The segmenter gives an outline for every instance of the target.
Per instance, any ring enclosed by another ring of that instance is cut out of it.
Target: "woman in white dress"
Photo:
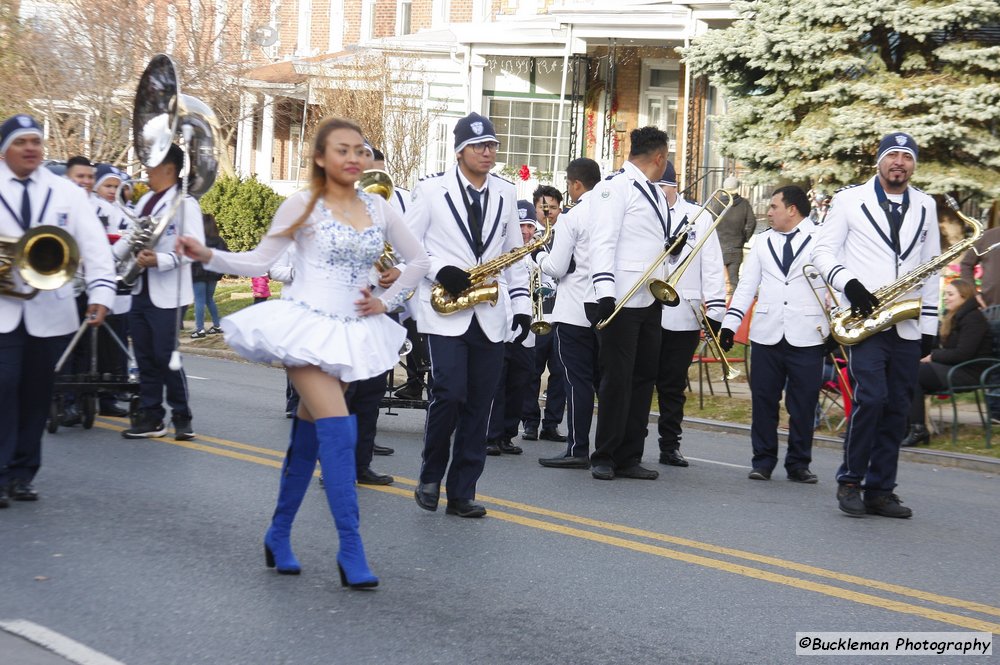
[[[349,415],[343,395],[348,383],[382,374],[395,366],[406,331],[384,314],[402,302],[407,291],[416,287],[430,267],[429,257],[400,217],[383,199],[355,189],[367,156],[361,129],[349,119],[329,118],[319,126],[315,140],[310,188],[290,196],[280,207],[267,234],[253,251],[234,253],[209,250],[191,236],[178,239],[178,250],[216,272],[255,276],[265,273],[290,246],[295,245],[294,286],[277,298],[225,317],[221,324],[227,344],[249,360],[282,363],[301,398],[283,468],[276,509],[265,539],[266,564],[282,574],[299,574],[301,569],[290,545],[291,526],[319,460],[325,481],[325,490],[341,542],[337,558],[342,584],[356,588],[374,587],[379,583],[367,564],[360,535],[354,459],[357,430],[355,416]],[[406,266],[395,283],[377,298],[367,289],[368,274],[387,240],[403,258]]]

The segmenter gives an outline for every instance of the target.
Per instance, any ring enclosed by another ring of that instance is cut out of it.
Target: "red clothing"
[[[252,278],[252,293],[255,298],[269,298],[271,295],[269,285],[269,278],[265,276]]]

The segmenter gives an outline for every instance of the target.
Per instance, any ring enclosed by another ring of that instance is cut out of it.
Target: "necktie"
[[[469,213],[469,221],[470,231],[477,248],[477,254],[481,254],[482,232],[482,225],[483,213],[481,201],[481,192],[468,184],[467,189],[469,194],[471,203]]]
[[[901,204],[894,202],[890,202],[890,212],[889,216],[891,221],[891,237],[895,251],[899,254],[900,248],[899,237],[903,219],[902,220]]]
[[[28,186],[31,182],[30,178],[20,179],[15,178],[14,180],[22,185],[24,189],[22,196],[20,213],[21,219],[19,220],[23,229],[26,230],[30,227],[32,219],[31,205]]]
[[[798,232],[798,228],[785,236],[785,243],[783,248],[782,261],[782,271],[787,276],[794,258],[794,254],[792,246],[792,240]]]

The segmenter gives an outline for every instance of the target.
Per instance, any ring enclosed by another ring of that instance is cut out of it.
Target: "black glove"
[[[855,315],[866,316],[870,315],[879,303],[878,299],[874,296],[856,279],[852,279],[845,284],[844,292],[850,301],[852,313]]]
[[[681,253],[686,245],[688,234],[685,232],[671,239],[668,243],[668,247],[673,246],[676,242],[676,246],[670,251],[670,256],[675,257]]]
[[[705,319],[708,326],[714,335],[717,337],[719,336],[721,328],[721,322],[706,316]]]
[[[615,297],[606,297],[600,298],[592,310],[592,315],[590,318],[591,324],[596,326],[596,324],[608,318],[615,309],[616,302]]]
[[[440,269],[436,276],[438,281],[451,295],[456,297],[466,290],[471,287],[471,283],[469,273],[455,266],[448,265]]]
[[[516,332],[520,327],[520,331],[514,339],[513,343],[518,344],[522,343],[526,338],[530,330],[531,316],[527,314],[515,314],[512,321],[511,330]]]
[[[531,258],[537,262],[537,258],[540,253],[545,252],[549,252],[549,250],[546,246],[542,245],[531,252]]]
[[[936,347],[936,337],[933,335],[923,334],[921,338],[921,358],[928,356]]]
[[[718,332],[719,344],[724,352],[729,352],[732,348],[734,344],[734,340],[735,332],[725,327]]]

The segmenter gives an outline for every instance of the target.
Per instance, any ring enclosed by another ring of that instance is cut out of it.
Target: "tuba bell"
[[[60,227],[44,225],[28,229],[20,238],[0,237],[0,295],[25,300],[33,299],[40,290],[55,290],[73,279],[79,264],[79,251],[77,243],[71,235]],[[27,291],[20,291],[16,276],[31,289]]]

